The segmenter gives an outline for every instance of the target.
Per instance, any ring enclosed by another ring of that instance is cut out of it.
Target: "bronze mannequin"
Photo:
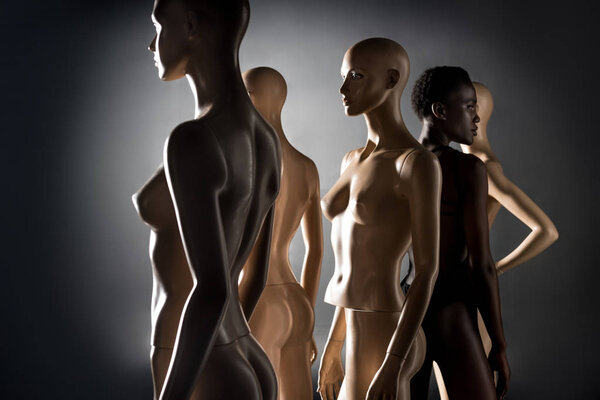
[[[516,217],[531,229],[531,233],[510,253],[495,264],[499,275],[527,261],[543,251],[558,239],[558,231],[550,219],[532,200],[504,175],[502,167],[492,149],[487,136],[487,125],[493,110],[493,98],[488,88],[481,83],[473,82],[477,97],[477,107],[480,120],[477,133],[471,145],[461,144],[462,152],[477,156],[487,166],[488,193],[487,212],[488,222],[490,229],[500,208],[504,207]],[[486,354],[490,352],[492,344],[480,314],[478,312],[478,323],[479,329]],[[448,395],[439,368],[434,365],[434,369],[441,399],[448,400]]]
[[[343,399],[352,400],[409,398],[409,380],[422,363],[425,349],[424,337],[420,325],[427,308],[437,274],[439,243],[439,218],[441,175],[439,164],[434,155],[422,147],[412,136],[404,124],[400,109],[401,96],[409,74],[408,55],[399,44],[389,39],[375,38],[358,42],[345,53],[341,71],[344,82],[340,89],[347,116],[364,115],[368,133],[366,145],[347,154],[342,161],[340,178],[322,199],[322,211],[332,223],[331,238],[335,256],[335,270],[324,299],[337,307],[322,359],[319,374],[319,391],[323,399]],[[415,280],[406,300],[400,288],[400,262],[412,241],[417,265]],[[346,373],[342,368],[340,351],[346,338]]]
[[[313,161],[291,146],[282,129],[281,113],[287,94],[287,85],[280,73],[269,67],[261,67],[248,70],[242,76],[252,102],[257,110],[275,130],[281,143],[282,161],[282,174],[279,194],[275,203],[274,221],[267,282],[249,323],[252,334],[262,346],[271,361],[278,379],[278,398],[282,400],[303,400],[312,398],[312,388],[311,365],[316,356],[316,346],[312,334],[314,326],[314,306],[317,295],[323,247],[319,181],[317,169]],[[291,267],[288,254],[290,242],[301,223],[306,252],[299,286]],[[251,258],[244,268],[240,278],[239,290],[243,299],[254,266]]]
[[[437,362],[445,378],[450,396],[456,399],[477,400],[492,400],[503,397],[507,389],[510,373],[507,360],[496,271],[490,254],[486,210],[488,190],[485,165],[477,157],[461,153],[448,146],[451,141],[466,144],[473,142],[479,120],[476,109],[477,101],[475,90],[466,71],[458,67],[435,67],[425,71],[416,82],[412,94],[413,108],[423,123],[420,142],[437,156],[441,164],[443,179],[441,201],[439,273],[429,308],[423,322],[427,343],[427,351],[424,365],[411,382],[411,397],[415,400],[427,400],[432,361]],[[492,347],[488,362],[477,331],[477,308],[481,311],[484,322],[492,337]],[[493,370],[498,372],[498,387],[494,388]]]
[[[155,346],[173,346],[168,372],[164,369],[170,348],[158,359],[153,359],[155,387],[161,399],[276,399],[276,379],[267,357],[251,335],[245,318],[250,316],[264,286],[267,270],[274,201],[278,192],[280,175],[280,150],[277,135],[256,111],[249,100],[239,70],[238,49],[248,23],[249,9],[247,0],[156,0],[152,15],[157,34],[150,44],[161,79],[167,81],[187,77],[196,101],[195,118],[176,127],[165,142],[164,165],[135,198],[143,218],[152,225],[151,256],[155,269],[155,301],[174,304],[169,310],[157,304],[154,309]],[[253,247],[252,256],[256,258],[254,278],[249,283],[243,310],[240,304],[237,289],[238,276]],[[175,340],[176,319],[181,315]],[[156,224],[150,221],[150,215],[157,215]]]

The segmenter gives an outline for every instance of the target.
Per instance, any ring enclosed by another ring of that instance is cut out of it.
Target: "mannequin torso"
[[[316,356],[316,346],[312,337],[314,322],[314,305],[319,280],[322,251],[322,231],[319,204],[319,179],[315,164],[291,145],[283,133],[280,115],[287,91],[287,86],[283,77],[272,68],[260,67],[244,72],[243,79],[253,104],[261,114],[275,129],[281,144],[282,164],[280,191],[276,200],[267,283],[249,322],[252,333],[266,351],[278,378],[279,400],[303,400],[312,397],[312,383],[310,367]],[[301,222],[306,251],[302,274],[302,287],[298,283],[291,268],[288,252],[291,241]],[[246,287],[255,269],[255,259],[250,257],[244,268],[239,287],[241,298],[245,299]]]

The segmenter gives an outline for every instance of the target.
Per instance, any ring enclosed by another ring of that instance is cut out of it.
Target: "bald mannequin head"
[[[394,113],[396,119],[401,119],[400,106],[401,96],[409,76],[409,62],[407,54],[403,47],[393,40],[382,38],[371,38],[359,42],[349,48],[345,54],[341,68],[341,74],[344,81],[340,89],[343,99],[346,115],[353,116],[362,114],[366,115],[375,110],[381,110],[382,105],[389,112]]]
[[[286,99],[287,93],[287,85],[282,75],[274,69],[269,67],[256,67],[248,70],[242,74],[243,81],[253,104],[259,113],[269,122],[274,126],[273,122],[280,119],[280,114]]]
[[[486,125],[493,111],[493,99],[491,93],[487,87],[481,83],[477,82],[472,82],[475,89],[477,98],[478,114],[481,120],[480,125]]]
[[[410,68],[408,54],[402,46],[393,40],[385,38],[368,38],[357,43],[348,49],[344,57],[344,62],[347,59],[371,64],[376,63],[382,71],[394,70],[398,72],[398,81],[394,89],[402,91],[405,87],[409,76]]]
[[[248,0],[155,0],[154,9],[153,13],[156,17],[171,18],[177,18],[172,14],[179,13],[179,20],[174,23],[184,23],[192,32],[187,33],[205,38],[207,30],[214,30],[217,34],[221,45],[225,42],[239,48],[239,46],[248,26],[249,18],[249,5]]]

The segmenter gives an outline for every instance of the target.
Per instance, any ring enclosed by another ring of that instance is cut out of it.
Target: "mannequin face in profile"
[[[449,94],[447,100],[443,103],[437,102],[432,105],[434,115],[438,121],[440,130],[447,136],[448,140],[463,144],[469,145],[473,143],[473,139],[477,132],[477,124],[480,120],[477,111],[477,99],[474,87],[470,84],[461,84],[460,87]]]
[[[344,57],[341,69],[341,74],[343,83],[339,90],[342,95],[345,112],[347,116],[354,116],[366,113],[380,105],[385,101],[390,90],[393,85],[389,88],[390,72],[381,67],[377,57],[369,57],[365,50],[351,48],[346,53]]]
[[[178,79],[185,76],[189,59],[190,39],[190,29],[192,25],[192,14],[186,10],[182,1],[176,0],[157,0],[154,7],[151,18],[156,30],[156,34],[149,46],[149,50],[154,53],[155,64],[158,69],[158,75],[161,80],[169,81]]]

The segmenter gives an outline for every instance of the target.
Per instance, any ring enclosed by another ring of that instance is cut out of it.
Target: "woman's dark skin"
[[[502,399],[508,386],[510,371],[507,360],[496,271],[490,252],[487,213],[487,177],[485,165],[475,156],[461,153],[449,147],[451,141],[463,144],[472,144],[479,120],[476,110],[476,95],[472,84],[463,83],[446,97],[446,101],[432,103],[431,112],[424,116],[420,142],[428,149],[436,154],[441,166],[443,179],[440,227],[440,271],[429,308],[423,324],[427,340],[427,356],[422,368],[411,381],[411,396],[413,400],[427,399],[432,362],[436,361],[440,367],[451,399],[493,400],[497,398]],[[479,309],[492,340],[492,349],[487,361],[477,328],[477,309]],[[494,380],[492,371],[498,371],[498,385],[494,394]]]

